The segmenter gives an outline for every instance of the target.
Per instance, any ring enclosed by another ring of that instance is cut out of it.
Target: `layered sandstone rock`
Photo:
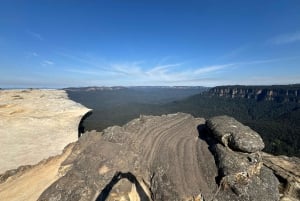
[[[212,132],[212,133],[216,139],[225,146],[235,150],[250,153],[260,151],[264,148],[264,143],[260,135],[247,126],[245,126],[233,118],[228,116],[219,116],[209,119],[206,123],[208,127]]]
[[[285,201],[295,201],[300,200],[300,159],[296,157],[276,156],[270,155],[272,154],[263,153],[263,160],[265,165],[274,171],[275,175],[278,177],[281,182],[279,188],[281,195],[282,199],[280,200]]]
[[[95,132],[87,133],[75,144],[72,155],[62,163],[62,167],[70,167],[68,172],[53,184],[40,196],[39,200],[96,200],[100,201],[107,200],[173,200],[205,200],[224,201],[229,200],[244,201],[257,200],[274,201],[279,200],[278,181],[273,173],[269,168],[262,166],[262,161],[259,153],[244,153],[232,150],[221,143],[207,130],[204,119],[194,118],[190,115],[179,113],[178,114],[164,115],[159,117],[149,116],[143,116],[130,122],[122,127],[116,126],[108,128],[100,133]]]
[[[20,198],[25,197],[34,200],[38,197],[40,201],[52,200],[59,201],[75,200],[88,201],[92,200],[103,201],[111,201],[115,200],[132,201],[178,200],[189,201],[275,201],[279,199],[278,181],[274,174],[275,168],[270,165],[263,165],[266,156],[260,152],[261,147],[250,152],[233,149],[216,136],[203,118],[195,118],[188,114],[178,113],[159,116],[142,116],[131,121],[122,127],[118,126],[109,127],[102,132],[91,131],[85,133],[76,143],[65,149],[71,152],[66,151],[56,159],[50,159],[40,165],[13,171],[0,176],[0,195],[13,195],[9,192],[14,190],[15,197]],[[50,170],[46,167],[52,167],[47,182],[39,185],[28,186],[28,188],[9,188],[27,182],[21,178],[29,179],[33,173],[43,181],[44,172]],[[228,117],[222,117],[223,121],[235,121]],[[25,195],[35,192],[34,199]],[[289,177],[293,174],[291,165],[287,171],[291,171]],[[235,124],[243,129],[243,125]],[[222,131],[222,125],[217,127]],[[257,136],[249,139],[259,139]]]
[[[208,198],[212,197],[213,193],[217,188],[214,178],[217,176],[217,170],[214,164],[214,159],[209,150],[206,142],[198,138],[199,133],[197,127],[205,123],[204,119],[198,119],[186,114],[174,114],[157,117],[151,116],[143,116],[130,122],[122,127],[116,126],[108,128],[101,133],[93,132],[87,133],[81,137],[74,147],[73,153],[61,166],[71,166],[71,169],[61,178],[52,185],[40,196],[39,200],[136,200],[169,200],[188,200],[189,198],[196,197],[202,194]]]
[[[279,183],[271,170],[263,166],[263,163],[260,151],[264,148],[264,144],[258,133],[240,123],[232,117],[224,116],[218,116],[205,121],[213,137],[216,141],[211,143],[213,144],[212,150],[215,154],[216,163],[219,171],[218,180],[219,178],[219,184],[230,189],[228,192],[221,191],[220,194],[227,198],[226,200],[235,200],[239,201],[244,200],[279,200],[279,193],[277,187]]]
[[[216,96],[231,98],[241,98],[254,99],[258,101],[265,101],[288,102],[294,102],[299,103],[300,99],[300,86],[299,84],[295,84],[293,85],[287,85],[279,86],[281,85],[263,86],[244,86],[240,85],[224,86],[218,86],[210,89],[208,94]]]
[[[61,153],[64,147],[68,144],[78,139],[78,125],[84,115],[91,110],[73,101],[69,100],[65,91],[61,90],[0,90],[0,172],[1,173],[6,170],[19,167],[21,165],[35,164],[41,160]]]

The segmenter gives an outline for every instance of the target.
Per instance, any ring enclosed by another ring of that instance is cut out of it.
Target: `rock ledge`
[[[91,110],[69,99],[65,91],[61,90],[0,90],[0,131],[1,135],[0,142],[0,173],[10,169],[16,168],[22,165],[32,165],[44,159],[61,153],[64,147],[68,144],[78,139],[78,126],[83,116]]]

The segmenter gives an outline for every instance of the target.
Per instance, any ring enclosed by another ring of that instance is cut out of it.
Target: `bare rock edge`
[[[82,120],[91,110],[80,104],[69,99],[65,90],[36,89],[14,90],[0,90],[0,131],[1,135],[0,142],[0,173],[10,169],[16,168],[22,165],[33,165],[46,158],[60,154],[65,146],[70,143],[78,140],[78,126]]]
[[[262,152],[263,143],[259,135],[252,130],[230,117],[225,116],[215,117],[206,121],[202,118],[195,118],[188,114],[178,113],[159,116],[140,116],[121,127],[117,126],[110,127],[101,132],[90,131],[86,133],[76,142],[66,148],[63,154],[40,164],[41,168],[46,168],[49,161],[63,158],[62,162],[53,171],[57,176],[44,186],[38,196],[38,200],[64,201],[71,200],[87,201],[92,200],[102,201],[107,200],[170,200],[174,201],[178,200],[233,201],[273,201],[280,200],[285,201],[299,200],[300,183],[300,160],[294,157],[274,156]],[[0,197],[1,195],[1,186],[10,181],[12,187],[14,183],[18,184],[18,179],[23,178],[37,165],[13,172],[9,171],[0,176]]]

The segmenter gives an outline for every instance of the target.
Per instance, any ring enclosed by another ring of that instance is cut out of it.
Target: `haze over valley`
[[[211,0],[161,1],[133,0],[65,1],[51,0],[35,1],[2,0],[0,7],[0,201],[190,201],[300,201],[300,11],[300,1],[242,0],[221,1]]]
[[[265,151],[278,155],[283,154],[291,156],[300,156],[300,139],[298,134],[300,131],[300,104],[300,85],[286,85],[284,86],[228,86],[212,88],[198,87],[125,87],[109,88],[103,87],[67,88],[66,91],[71,99],[93,109],[92,114],[84,120],[82,125],[85,130],[96,130],[101,131],[108,126],[117,125],[123,125],[132,119],[137,118],[141,115],[159,115],[171,113],[182,112],[188,113],[198,117],[210,118],[219,115],[227,115],[232,116],[249,126],[261,134],[266,144]]]

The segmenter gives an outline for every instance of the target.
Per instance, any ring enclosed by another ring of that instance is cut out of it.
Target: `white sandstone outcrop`
[[[69,99],[66,92],[62,90],[36,90],[0,90],[0,174],[9,169],[17,168],[22,165],[30,165],[35,164],[44,159],[61,153],[66,145],[78,139],[78,127],[81,120],[84,115],[91,111],[91,110]]]

